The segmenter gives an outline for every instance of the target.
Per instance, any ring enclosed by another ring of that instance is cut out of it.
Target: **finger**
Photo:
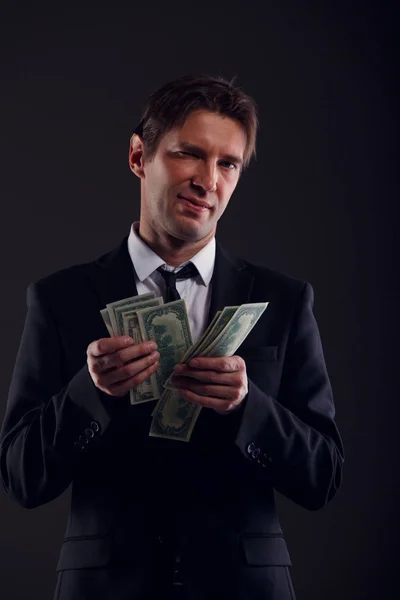
[[[237,405],[237,403],[230,400],[224,400],[219,398],[213,397],[205,397],[197,394],[191,391],[186,389],[181,389],[180,393],[183,398],[189,402],[195,403],[207,408],[211,408],[215,410],[219,413],[224,414],[233,410]]]
[[[94,341],[90,343],[87,349],[87,355],[95,356],[99,356],[119,350],[133,344],[134,342],[132,338],[128,336],[114,336],[109,338],[102,338]]]
[[[122,359],[124,363],[142,356],[144,356],[158,349],[156,342],[152,341],[147,341],[138,344],[134,344],[124,349],[118,351],[118,356]]]
[[[201,396],[214,397],[214,398],[223,399],[238,400],[240,395],[240,389],[236,387],[224,385],[218,385],[206,384],[187,378],[175,377],[172,381],[172,385],[180,389],[187,389]]]
[[[109,387],[117,382],[125,380],[134,377],[150,366],[159,359],[159,353],[156,351],[148,355],[126,364],[121,367],[108,371],[97,379],[102,387]]]
[[[233,356],[229,357],[214,357],[210,358],[206,357],[197,357],[189,361],[189,366],[193,368],[205,370],[212,370],[226,372],[232,372],[245,369],[245,365],[244,360],[239,356]]]
[[[185,366],[182,370],[175,370],[173,374],[173,381],[175,377],[183,377],[201,381],[205,383],[212,383],[220,385],[240,385],[243,376],[238,372],[226,373],[214,371],[206,371],[194,369]]]
[[[159,362],[157,361],[152,365],[147,368],[134,376],[117,383],[113,384],[108,388],[109,392],[111,391],[111,395],[116,396],[122,396],[141,383],[156,371],[159,366]]]
[[[153,342],[146,342],[139,344],[134,344],[123,350],[119,350],[115,352],[94,358],[92,362],[92,370],[97,373],[102,373],[114,368],[122,367],[127,362],[149,354],[156,349],[156,344]]]

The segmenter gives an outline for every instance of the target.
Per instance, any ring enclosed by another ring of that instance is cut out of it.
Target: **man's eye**
[[[220,163],[224,168],[228,168],[229,170],[233,170],[237,168],[235,164],[228,161],[221,161]],[[200,158],[199,156],[194,153],[186,151],[178,151],[179,156],[180,155],[187,156],[194,158]]]
[[[236,169],[236,165],[235,164],[228,161],[223,161],[220,163],[224,165],[224,166],[228,165],[228,167],[226,168],[233,170],[231,169]]]
[[[193,157],[197,158],[197,156],[193,153],[184,151],[180,151],[179,153],[180,155],[184,155]]]

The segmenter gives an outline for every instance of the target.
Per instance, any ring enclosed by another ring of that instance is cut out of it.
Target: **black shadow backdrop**
[[[1,26],[2,61],[1,126],[2,269],[0,419],[4,414],[8,389],[26,312],[26,289],[29,283],[65,266],[93,259],[114,247],[139,215],[139,184],[127,167],[128,142],[148,94],[163,82],[191,71],[233,76],[259,103],[261,125],[257,160],[244,175],[217,230],[220,241],[237,254],[312,283],[315,291],[315,309],[336,402],[337,420],[345,445],[346,457],[343,486],[334,501],[321,511],[309,512],[278,495],[279,511],[293,561],[292,575],[299,600],[363,600],[397,596],[395,536],[397,532],[397,400],[394,381],[397,349],[395,247],[396,222],[394,210],[397,186],[393,153],[397,128],[394,45],[397,21],[395,11],[384,5],[297,2],[198,5],[184,4],[123,8],[25,7],[20,5],[3,12]],[[14,503],[0,490],[0,580],[3,600],[51,599],[55,581],[55,569],[66,523],[70,490],[49,504],[28,512]]]

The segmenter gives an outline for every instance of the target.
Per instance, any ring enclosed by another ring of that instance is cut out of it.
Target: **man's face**
[[[144,162],[142,181],[141,218],[158,234],[165,234],[181,240],[194,242],[214,235],[217,222],[223,213],[238,182],[246,144],[246,134],[244,128],[235,120],[209,111],[199,110],[190,114],[182,127],[167,132],[161,139],[155,155],[151,160]]]

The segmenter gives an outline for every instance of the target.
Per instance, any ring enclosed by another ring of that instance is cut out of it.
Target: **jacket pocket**
[[[86,538],[65,540],[62,546],[56,570],[61,571],[71,569],[80,569],[94,567],[101,567],[107,565],[110,561],[111,555],[110,542],[107,538]]]
[[[273,536],[266,535],[241,535],[241,542],[246,564],[252,566],[291,566],[292,564],[285,540],[281,535]]]

